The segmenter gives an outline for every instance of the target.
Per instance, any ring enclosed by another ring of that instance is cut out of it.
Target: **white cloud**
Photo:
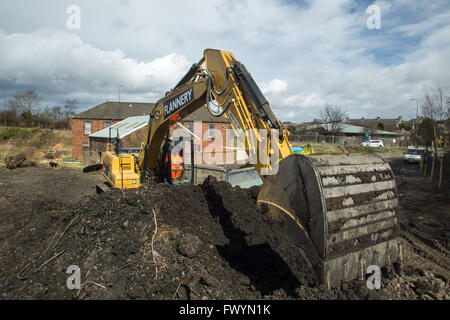
[[[139,60],[127,57],[122,51],[118,49],[111,51],[101,50],[83,42],[79,36],[64,32],[56,32],[48,30],[41,30],[26,34],[10,34],[0,33],[0,58],[3,62],[0,66],[0,80],[22,87],[44,87],[48,90],[56,93],[73,92],[86,92],[95,95],[102,95],[120,85],[124,85],[124,91],[131,93],[150,93],[160,95],[176,83],[190,65],[187,59],[180,54],[170,53],[151,61]]]
[[[261,86],[261,91],[265,94],[277,94],[283,92],[287,90],[287,82],[283,80],[278,79],[274,79],[267,83],[262,83]]]
[[[284,99],[283,98],[283,103],[285,106],[292,107],[304,108],[319,107],[323,106],[326,102],[326,101],[322,99],[318,93],[314,92],[312,93],[298,94],[289,96]]]
[[[53,101],[74,96],[96,102],[100,98],[116,98],[118,85],[124,85],[123,92],[124,99],[155,101],[177,82],[193,62],[200,60],[204,48],[208,47],[232,51],[237,59],[244,63],[268,99],[277,116],[282,120],[308,121],[317,116],[319,108],[326,102],[344,106],[352,117],[370,116],[397,117],[401,114],[406,118],[415,116],[415,104],[409,98],[417,98],[435,85],[450,86],[450,27],[447,22],[450,15],[450,5],[447,0],[438,0],[426,3],[418,0],[374,1],[381,9],[382,30],[367,30],[366,25],[366,5],[355,0],[324,0],[295,2],[278,0],[215,1],[133,1],[79,0],[82,19],[81,30],[73,34],[65,28],[65,3],[42,0],[37,4],[21,0],[0,4],[0,82],[12,90],[28,87],[39,89],[45,99]]]

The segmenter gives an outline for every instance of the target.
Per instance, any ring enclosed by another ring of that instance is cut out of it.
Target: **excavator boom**
[[[158,173],[160,146],[172,126],[199,108],[206,107],[213,116],[226,116],[237,137],[244,137],[241,141],[244,148],[264,183],[258,196],[258,205],[261,212],[268,219],[280,225],[290,237],[293,250],[297,250],[310,267],[318,282],[334,288],[344,281],[365,277],[368,266],[375,265],[381,267],[401,262],[401,248],[397,239],[399,231],[397,191],[393,174],[388,164],[376,155],[315,155],[307,156],[292,152],[288,139],[289,133],[273,113],[266,99],[243,64],[236,60],[231,52],[211,49],[206,49],[201,60],[192,67],[173,89],[157,102],[151,113],[147,133],[136,169],[142,182],[155,177]],[[212,104],[219,107],[213,111]]]

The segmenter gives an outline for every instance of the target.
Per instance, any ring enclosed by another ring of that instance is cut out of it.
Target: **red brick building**
[[[150,114],[154,107],[154,103],[114,102],[106,102],[73,116],[71,121],[72,129],[72,157],[78,159],[84,158],[83,154],[85,153],[109,150],[109,139],[89,139],[90,135],[108,127],[127,118]],[[227,146],[227,130],[231,128],[229,122],[224,116],[220,117],[215,117],[210,114],[204,106],[178,122],[185,128],[177,127],[173,128],[183,135],[189,135],[188,131],[193,132],[196,137],[194,140],[196,153],[201,152],[204,159],[218,158],[220,163],[225,161],[227,157],[235,157],[235,150]],[[147,126],[128,138],[132,143],[127,143],[126,147],[140,147],[140,143],[134,143],[135,138],[145,137],[145,133]],[[203,160],[196,158],[196,162]]]
[[[194,142],[194,146],[196,154],[196,163],[203,163],[214,158],[216,164],[223,164],[226,160],[226,156],[235,158],[235,151],[227,146],[230,142],[228,139],[227,134],[228,134],[227,130],[232,130],[228,120],[225,116],[219,117],[213,117],[207,110],[205,106],[195,112],[184,118],[181,122],[183,126],[195,135]],[[201,152],[202,159],[199,158]]]
[[[75,159],[79,159],[83,158],[83,150],[89,150],[89,135],[112,125],[129,117],[135,116],[148,115],[154,107],[154,103],[117,102],[105,102],[101,104],[75,115],[71,120],[72,134],[72,157]]]

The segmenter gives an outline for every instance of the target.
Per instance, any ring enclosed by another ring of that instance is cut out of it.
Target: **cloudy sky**
[[[450,88],[450,4],[448,0],[425,1],[421,0],[371,1],[333,0],[302,1],[286,0],[210,0],[206,1],[186,0],[182,1],[114,0],[79,1],[73,0],[1,0],[0,5],[0,86],[4,91],[7,99],[15,92],[31,88],[36,90],[42,98],[41,107],[65,104],[66,99],[77,99],[80,103],[80,111],[105,101],[118,99],[118,88],[121,84],[121,101],[154,102],[175,85],[193,63],[199,60],[205,47],[232,51],[237,59],[244,63],[259,85],[279,118],[296,122],[311,121],[326,102],[344,107],[352,118],[380,116],[393,119],[401,115],[407,119],[415,117],[417,103],[408,99],[422,97],[425,92],[432,91],[438,86]],[[368,9],[373,4],[380,12],[379,28],[368,29],[368,23],[375,26],[374,11]],[[73,5],[80,9],[79,30],[74,16]]]

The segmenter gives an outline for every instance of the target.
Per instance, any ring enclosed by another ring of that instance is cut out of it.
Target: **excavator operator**
[[[171,176],[172,180],[178,179],[182,176],[183,168],[182,163],[183,165],[183,150],[180,150],[179,152],[174,155],[172,153],[171,158]]]

